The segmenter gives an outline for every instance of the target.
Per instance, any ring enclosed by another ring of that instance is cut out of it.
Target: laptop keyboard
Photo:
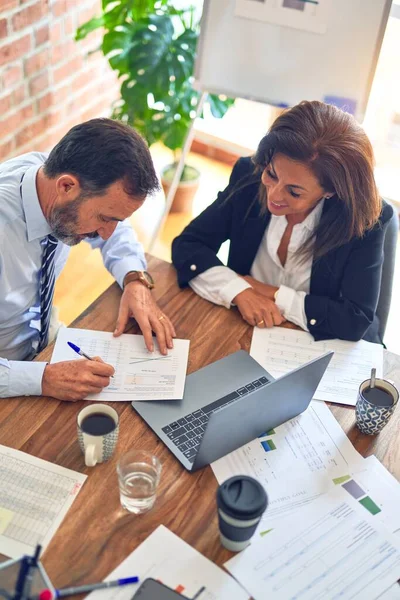
[[[162,430],[167,436],[192,464],[193,463],[207,423],[211,414],[217,410],[234,402],[240,397],[248,394],[256,389],[267,385],[270,381],[266,376],[260,378],[197,410],[184,416],[176,421],[174,421],[163,427]]]

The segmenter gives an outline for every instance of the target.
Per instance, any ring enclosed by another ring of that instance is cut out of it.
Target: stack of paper
[[[400,588],[396,582],[400,577],[400,485],[374,456],[363,459],[353,447],[329,409],[324,403],[313,401],[306,412],[213,463],[212,467],[219,483],[234,475],[245,474],[255,477],[265,488],[270,502],[250,546],[225,565],[232,574],[256,600],[295,600],[331,600],[373,600],[378,597],[387,600],[400,599]]]
[[[400,577],[400,539],[392,534],[350,494],[343,489],[338,488],[328,494],[322,496],[311,505],[300,509],[296,515],[283,520],[281,524],[262,539],[226,563],[226,567],[246,588],[256,600],[290,600],[295,599],[309,600],[313,599],[370,600],[380,597],[382,593],[394,586]]]
[[[355,406],[360,384],[370,377],[372,367],[376,369],[376,376],[381,378],[383,370],[383,347],[379,344],[370,343],[362,340],[358,342],[343,341],[338,339],[315,342],[312,336],[307,332],[280,328],[264,329],[254,328],[250,353],[253,358],[271,374],[277,378],[297,368],[329,351],[334,351],[334,355],[314,395],[314,399]]]
[[[325,403],[313,401],[308,410],[297,417],[271,431],[265,433],[260,437],[213,463],[212,468],[217,479],[221,483],[233,475],[245,474],[256,478],[264,487],[268,495],[269,502],[267,511],[259,526],[260,534],[272,528],[276,520],[295,511],[330,489],[333,485],[332,480],[363,469],[364,460],[352,445]]]

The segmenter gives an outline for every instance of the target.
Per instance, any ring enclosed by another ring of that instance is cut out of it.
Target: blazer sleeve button
[[[190,266],[190,270],[192,271],[196,271],[197,269],[197,265],[193,264]]]
[[[315,326],[317,322],[316,319],[310,319],[310,325],[314,326],[314,324]]]

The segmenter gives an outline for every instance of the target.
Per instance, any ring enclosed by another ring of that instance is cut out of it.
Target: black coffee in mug
[[[116,428],[116,424],[113,418],[107,414],[98,412],[99,413],[92,413],[88,415],[82,420],[81,424],[81,428],[84,433],[91,435],[98,436],[102,436],[112,432]]]
[[[394,401],[392,394],[388,391],[378,386],[365,388],[362,393],[366,400],[372,404],[376,406],[385,407],[389,407],[393,405]]]

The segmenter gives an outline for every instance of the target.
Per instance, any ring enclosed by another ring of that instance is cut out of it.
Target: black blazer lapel
[[[255,217],[248,217],[242,224],[238,237],[240,239],[231,240],[231,246],[228,263],[228,266],[241,275],[245,275],[249,274],[253,263],[271,216],[268,211]]]

